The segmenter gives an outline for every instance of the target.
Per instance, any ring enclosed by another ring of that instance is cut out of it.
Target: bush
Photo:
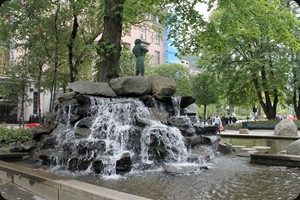
[[[20,143],[32,140],[33,136],[32,131],[31,129],[27,129],[21,128],[16,129],[1,127],[0,130],[0,142],[5,144],[14,143]]]
[[[242,124],[241,123],[238,123],[234,124],[226,124],[225,127],[225,131],[226,129],[231,130],[238,130],[242,128]]]
[[[249,121],[236,124],[229,124],[224,127],[230,130],[237,130],[244,127],[244,128],[253,129],[261,129],[274,130],[276,125],[281,121],[279,120],[271,120],[267,121]],[[300,131],[300,120],[294,120],[294,121]],[[246,123],[246,127],[243,126],[243,123]]]

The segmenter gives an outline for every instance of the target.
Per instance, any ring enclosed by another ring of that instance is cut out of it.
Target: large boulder
[[[138,96],[147,95],[151,93],[151,88],[149,83],[147,77],[141,76],[126,76],[128,77],[123,77],[112,79],[109,84],[110,84],[110,86],[117,95],[122,96]]]
[[[274,135],[281,136],[298,136],[298,128],[296,124],[295,124],[293,120],[289,119],[285,119],[281,121],[275,126],[274,133]]]
[[[152,90],[152,94],[155,94],[165,96],[172,96],[176,91],[176,84],[175,80],[169,78],[158,76],[149,76],[148,79],[149,82]]]
[[[300,157],[300,139],[297,140],[289,145],[287,146],[286,151],[288,155],[299,155]]]
[[[68,84],[67,89],[73,92],[82,94],[99,96],[110,97],[116,97],[116,93],[112,90],[108,83],[105,83],[101,82],[101,83],[82,81],[79,81],[75,82]]]

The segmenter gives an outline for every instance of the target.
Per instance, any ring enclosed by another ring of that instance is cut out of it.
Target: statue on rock
[[[136,76],[139,76],[139,73],[142,76],[144,76],[145,67],[144,66],[145,55],[148,51],[148,49],[141,45],[142,41],[140,39],[136,39],[135,41],[135,45],[132,51],[136,58]]]

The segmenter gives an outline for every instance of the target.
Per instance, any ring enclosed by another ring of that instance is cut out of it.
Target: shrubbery
[[[242,123],[237,123],[235,124],[226,124],[225,127],[225,131],[226,129],[231,130],[238,130],[242,128]]]
[[[20,143],[32,140],[33,135],[31,129],[27,129],[21,128],[15,129],[3,127],[1,127],[0,130],[0,142],[3,144],[16,143]]]

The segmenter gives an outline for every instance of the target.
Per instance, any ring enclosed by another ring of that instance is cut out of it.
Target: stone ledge
[[[249,134],[249,129],[239,129],[239,134]]]
[[[11,163],[0,161],[0,178],[12,183],[36,194],[43,198],[50,200],[63,200],[67,199],[78,200],[152,200],[150,199],[141,197],[121,192],[116,191],[109,189],[86,183],[72,179],[40,171],[34,170],[34,169],[18,165]]]
[[[251,157],[250,161],[251,163],[267,165],[278,166],[296,167],[300,167],[300,156],[290,155],[271,154],[251,154],[250,157]]]

